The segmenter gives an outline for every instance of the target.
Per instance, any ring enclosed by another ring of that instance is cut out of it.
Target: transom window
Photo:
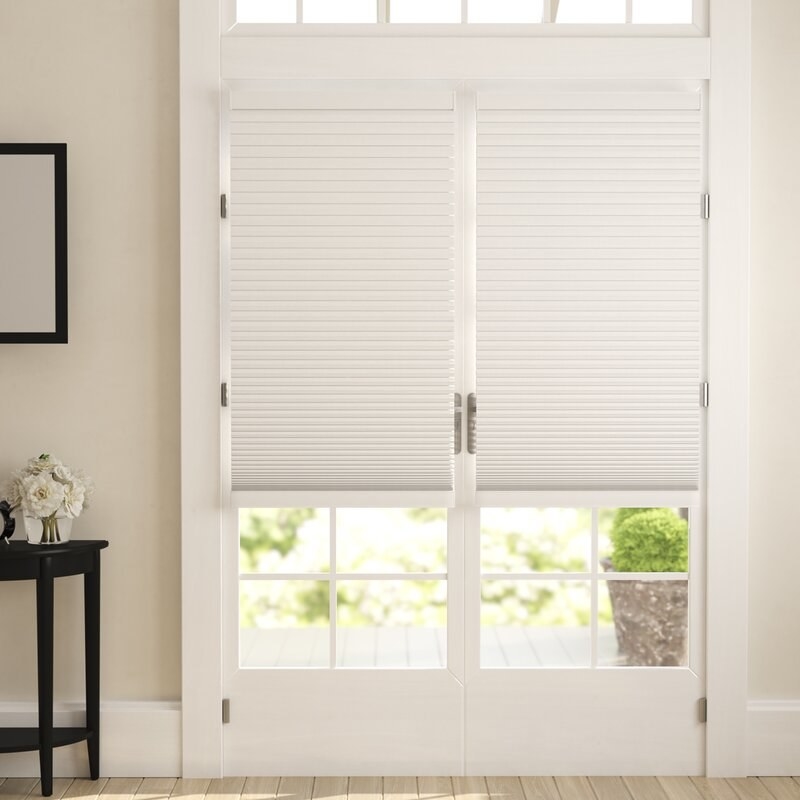
[[[241,23],[370,23],[423,24],[483,23],[644,24],[691,24],[693,20],[693,0],[236,0],[236,20]]]

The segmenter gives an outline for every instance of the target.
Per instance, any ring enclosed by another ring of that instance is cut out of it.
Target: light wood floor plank
[[[657,778],[653,777],[633,776],[635,777],[625,777],[624,781],[633,797],[637,800],[667,800],[667,797]]]
[[[384,800],[417,800],[418,796],[417,781],[416,776],[387,776],[383,778],[384,790]]]
[[[66,800],[73,798],[80,798],[83,800],[96,800],[104,788],[108,780],[107,778],[102,778],[97,780],[83,779],[76,779],[72,781],[62,797]],[[168,797],[168,792],[164,797]]]
[[[0,786],[0,796],[4,800],[25,800],[32,791],[38,782],[35,778],[7,778]]]
[[[521,777],[520,779],[526,799],[527,800],[561,800],[557,788],[553,777],[535,777]]]
[[[690,778],[684,777],[666,776],[668,777],[659,777],[658,780],[665,792],[669,800],[702,800],[702,796],[697,788]]]
[[[324,776],[315,778],[311,797],[315,800],[347,800],[348,794],[348,778],[345,776],[338,776],[328,777]]]
[[[191,779],[180,778],[176,782],[170,797],[174,800],[203,800],[211,783],[210,779],[203,778]]]
[[[143,779],[139,778],[110,778],[100,793],[102,800],[131,800],[136,794]]]
[[[598,799],[599,800],[630,800],[631,796],[622,778],[617,776],[600,776],[589,778],[590,783]]]
[[[725,779],[717,778],[694,777],[690,779],[701,795],[704,800],[738,800],[738,796],[734,790]]]
[[[247,777],[241,795],[241,800],[274,800],[277,794],[280,778],[276,777]]]
[[[452,780],[448,777],[441,777],[421,776],[417,778],[418,792],[419,800],[450,800],[453,796]]]
[[[490,800],[486,779],[482,777],[470,776],[466,777],[460,776],[452,776],[452,783],[455,800]]]
[[[177,778],[162,778],[144,778],[137,790],[136,795],[136,800],[168,800],[177,783]]]
[[[792,778],[784,777],[764,777],[760,779],[776,800],[800,800],[800,786]]]
[[[381,777],[374,777],[354,776],[349,779],[348,797],[351,800],[382,800],[383,792],[383,783]]]
[[[513,776],[490,776],[486,778],[489,793],[492,800],[525,800],[525,796],[520,779]]]
[[[51,800],[59,800],[64,797],[64,796],[71,786],[73,782],[73,778],[53,778],[53,792],[51,796]],[[31,792],[31,798],[36,797],[41,797],[41,782],[37,781]]]
[[[311,800],[313,789],[314,777],[281,777],[276,796],[279,800]]]
[[[744,800],[775,800],[770,792],[758,778],[735,778],[727,780],[738,796]]]
[[[245,781],[245,777],[227,777],[219,779],[212,779],[207,791],[207,797],[213,796],[213,800],[239,800],[244,787]]]
[[[555,777],[555,783],[562,800],[595,800],[595,794],[587,777]]]

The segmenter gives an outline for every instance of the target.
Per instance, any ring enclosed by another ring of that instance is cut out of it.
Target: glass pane
[[[541,23],[543,14],[543,0],[469,0],[468,9],[468,21],[472,23]]]
[[[303,21],[310,23],[377,23],[377,0],[303,0]]]
[[[329,513],[328,509],[303,508],[284,508],[280,509],[239,509],[240,546],[240,573],[277,573],[328,572],[330,557],[329,530]]]
[[[486,508],[481,510],[481,549],[482,571],[492,573],[504,572],[517,573],[542,572],[582,572],[588,570],[591,550],[591,510],[564,508],[521,509]]]
[[[581,581],[489,580],[482,582],[481,629],[481,666],[485,668],[568,667],[585,667],[590,665],[591,634],[590,629],[591,604],[589,583]]]
[[[396,23],[459,23],[461,19],[461,0],[390,0],[390,21]]]
[[[605,666],[687,666],[688,598],[688,582],[663,580],[647,581],[625,580],[611,580],[600,582],[599,664]],[[612,622],[606,617],[609,607],[612,613]],[[615,646],[611,644],[611,634],[613,630]]]
[[[296,0],[237,0],[236,11],[237,21],[241,23],[251,22],[272,23],[296,23]]]
[[[556,22],[561,23],[625,23],[626,17],[626,0],[559,0]]]
[[[688,510],[667,508],[619,508],[615,509],[600,509],[599,514],[599,551],[602,567],[605,571],[628,572],[688,572]]]
[[[446,572],[447,509],[336,509],[337,571],[341,573],[361,572],[374,573],[399,572]]]
[[[625,664],[624,660],[620,655],[616,634],[612,609],[606,581],[601,580],[598,585],[598,657],[597,662],[599,666],[621,666]]]
[[[447,586],[445,581],[411,581],[393,580],[365,581],[345,580],[337,584],[337,666],[348,668],[443,668],[446,664],[446,628]]]
[[[633,0],[632,23],[671,24],[691,24],[693,20],[693,5],[692,0]]]
[[[327,667],[329,663],[329,585],[327,581],[287,581],[243,580],[240,584],[240,663],[242,667]]]

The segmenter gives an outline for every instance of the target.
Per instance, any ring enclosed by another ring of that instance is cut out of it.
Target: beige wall
[[[76,521],[73,536],[111,540],[103,559],[103,697],[110,699],[172,699],[180,696],[179,412],[178,179],[178,105],[177,0],[27,0],[0,4],[0,142],[61,141],[68,143],[69,224],[69,345],[0,345],[2,444],[0,448],[0,477],[45,450],[92,474],[98,484],[93,507]],[[0,584],[0,701],[35,698],[34,592],[31,584]],[[71,578],[56,586],[57,698],[72,699],[82,696],[81,579]]]
[[[753,0],[751,353],[750,576],[750,696],[775,699],[800,698],[800,581],[796,575],[800,560],[800,316],[800,92],[800,4],[795,0]]]
[[[172,699],[180,695],[178,369],[177,0],[29,0],[0,3],[0,141],[65,141],[69,144],[70,345],[1,346],[0,362],[6,390],[0,398],[0,419],[4,420],[0,464],[0,476],[46,449],[95,476],[98,486],[94,505],[77,524],[76,535],[109,538],[112,548],[104,555],[103,696],[116,699]],[[800,524],[795,503],[800,492],[800,323],[796,309],[800,301],[800,91],[800,5],[794,0],[753,0],[753,208],[750,575],[751,697],[800,698],[800,640],[797,619],[800,608]],[[34,697],[33,587],[3,585],[1,591],[0,641],[14,645],[0,647],[0,701]],[[57,589],[58,658],[63,670],[56,684],[59,696],[67,700],[81,695],[80,581],[71,578]]]

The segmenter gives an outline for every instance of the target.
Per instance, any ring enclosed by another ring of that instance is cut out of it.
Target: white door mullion
[[[448,509],[447,563],[447,667],[463,685],[465,676],[465,644],[464,627],[465,617],[464,594],[464,542],[466,510],[459,507]]]
[[[468,506],[476,506],[476,457],[468,452],[468,404],[469,394],[476,392],[476,361],[477,245],[477,92],[472,86],[464,85],[459,95],[459,114],[457,118],[460,129],[462,186],[461,191],[462,213],[459,238],[461,243],[462,257],[460,262],[462,303],[460,332],[462,341],[462,433],[462,492],[457,501]]]
[[[467,503],[465,492],[467,485],[465,470],[467,462],[466,449],[466,428],[468,383],[467,377],[471,355],[465,326],[468,315],[467,311],[465,279],[465,255],[467,251],[464,230],[467,217],[466,204],[467,184],[462,166],[464,158],[466,140],[464,120],[464,93],[462,84],[454,93],[454,110],[455,132],[454,142],[455,194],[454,243],[454,298],[455,302],[454,319],[454,349],[455,359],[454,378],[456,390],[461,396],[461,449],[454,459],[455,507]]]
[[[480,522],[480,508],[472,507],[464,510],[464,606],[465,672],[465,682],[468,686],[470,680],[476,677],[480,669],[481,628],[480,622],[481,602]]]
[[[329,543],[330,547],[329,564],[329,621],[330,643],[330,669],[335,669],[337,664],[337,574],[336,543],[336,508],[329,508]]]
[[[597,508],[593,508],[591,514],[591,551],[590,555],[591,561],[590,569],[591,573],[591,590],[590,619],[591,631],[590,666],[595,669],[598,665],[598,645],[599,623],[598,617],[599,609],[599,589],[598,570],[599,548],[599,516]]]

